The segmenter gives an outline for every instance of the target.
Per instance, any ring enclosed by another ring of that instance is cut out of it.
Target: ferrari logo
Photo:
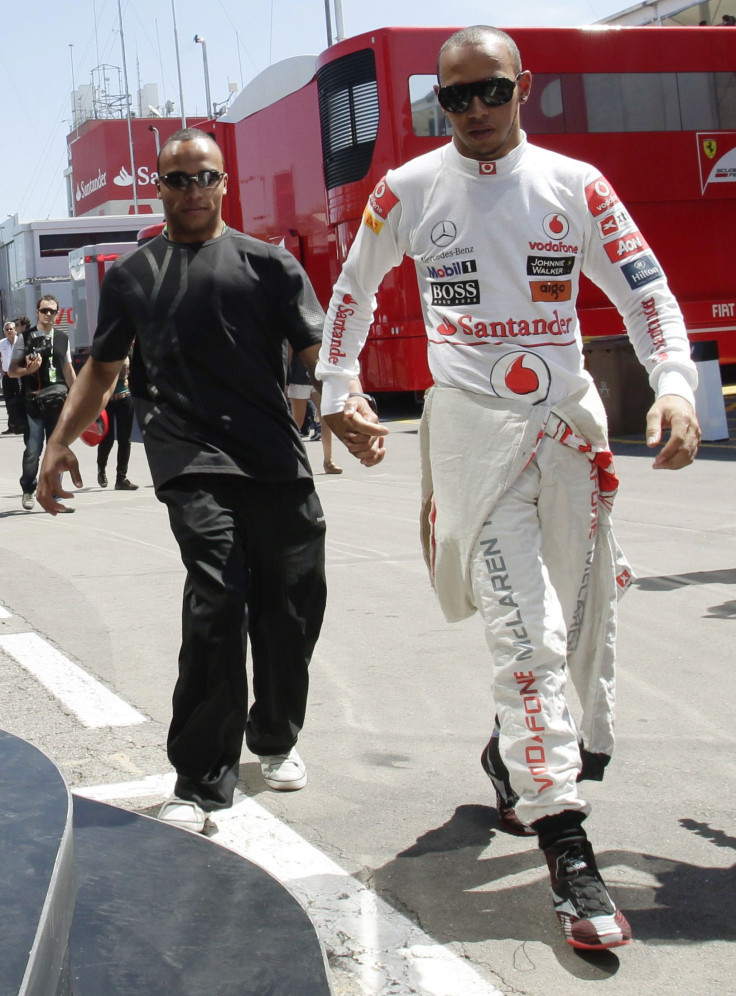
[[[703,150],[708,158],[711,159],[715,158],[716,152],[717,144],[715,140],[711,139],[707,139],[703,141]]]

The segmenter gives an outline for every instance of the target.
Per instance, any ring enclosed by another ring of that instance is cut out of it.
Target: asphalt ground
[[[328,611],[313,665],[308,721],[298,744],[309,768],[309,783],[301,793],[277,794],[264,787],[255,758],[243,755],[238,806],[211,839],[247,853],[282,877],[307,906],[330,955],[336,994],[579,994],[602,985],[608,995],[736,993],[736,904],[733,704],[736,698],[733,657],[736,592],[734,482],[736,424],[729,442],[705,444],[694,466],[678,472],[654,472],[642,436],[612,441],[622,484],[615,511],[616,532],[638,578],[620,605],[617,751],[603,783],[585,789],[594,809],[586,825],[608,885],[633,926],[634,944],[602,955],[579,955],[565,944],[551,908],[546,871],[532,842],[508,836],[498,825],[479,760],[494,714],[482,626],[477,618],[453,626],[444,622],[428,583],[418,543],[418,414],[415,406],[387,403],[388,454],[381,466],[367,471],[337,448],[344,475],[323,476],[321,444],[307,442],[328,524]],[[93,451],[77,443],[85,484],[72,515],[56,517],[20,509],[21,437],[1,436],[0,446],[0,528],[3,539],[0,635],[0,727],[39,746],[58,764],[72,788],[153,815],[167,791],[165,741],[178,649],[183,572],[162,505],[156,501],[140,443],[134,443],[129,477],[142,486],[134,493],[97,488]],[[141,721],[99,726],[84,724],[69,702],[50,692],[6,649],[26,633],[38,637],[141,714]]]

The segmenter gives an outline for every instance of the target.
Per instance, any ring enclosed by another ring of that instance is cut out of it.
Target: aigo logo
[[[551,381],[549,368],[543,359],[535,353],[523,350],[512,350],[500,358],[493,366],[490,376],[491,387],[497,396],[505,398],[522,398],[526,401],[536,404],[545,401],[548,395]]]
[[[570,226],[568,220],[564,215],[555,213],[547,215],[544,219],[542,225],[544,232],[547,237],[557,241],[564,239],[569,234]]]

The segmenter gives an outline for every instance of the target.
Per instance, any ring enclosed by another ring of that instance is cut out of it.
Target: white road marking
[[[435,941],[409,920],[251,798],[236,791],[233,808],[213,815],[219,831],[211,842],[224,846],[265,869],[292,892],[309,915],[322,942],[332,959],[342,961],[366,994],[390,993],[394,996],[503,996],[502,992],[481,977],[466,961]],[[75,794],[99,801],[119,801],[157,796],[161,799],[170,793],[174,775],[157,775],[134,782],[74,788]]]
[[[72,790],[74,794],[100,802],[104,802],[151,798],[166,799],[173,791],[175,780],[175,772],[164,774],[147,776],[142,779],[130,782],[76,787]]]
[[[0,648],[12,657],[75,714],[83,725],[90,728],[137,725],[146,722],[147,718],[67,658],[35,633],[18,633],[0,637]]]
[[[4,607],[0,605],[0,618],[11,618],[12,614]]]

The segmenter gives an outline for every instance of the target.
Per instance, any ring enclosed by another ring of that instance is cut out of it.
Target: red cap
[[[94,422],[83,431],[80,438],[89,446],[96,446],[104,439],[107,434],[109,427],[107,412],[103,410]]]

